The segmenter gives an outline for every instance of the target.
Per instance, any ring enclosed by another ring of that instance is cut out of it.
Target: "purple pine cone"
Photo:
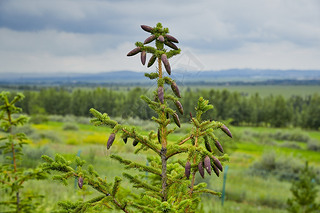
[[[146,59],[146,51],[142,51],[141,54],[141,62],[144,66],[145,65]]]
[[[212,157],[214,161],[214,164],[222,173],[223,169],[221,162],[214,156],[212,156]]]
[[[173,49],[178,50],[178,47],[176,45],[169,41],[165,41],[164,44],[172,48]]]
[[[218,178],[219,176],[219,170],[214,164],[210,165],[212,166],[213,170],[217,176]]]
[[[179,41],[174,37],[170,35],[166,34],[165,36],[167,39],[167,40],[175,43],[179,43]]]
[[[187,178],[188,179],[189,179],[191,171],[191,163],[188,161],[185,166],[185,175]]]
[[[141,51],[141,48],[139,47],[137,47],[135,48],[128,53],[127,56],[131,56],[135,55]]]
[[[166,70],[169,75],[171,74],[171,68],[168,60],[166,54],[162,54],[161,57],[161,59],[164,65]]]
[[[163,36],[161,34],[158,38],[158,41],[163,42],[165,41]]]
[[[149,36],[146,40],[145,38],[144,44],[147,44],[151,42],[156,39],[156,36],[154,35]]]
[[[173,117],[174,121],[179,128],[180,128],[181,124],[180,126],[180,121],[178,116],[175,112],[173,115]]]
[[[209,175],[211,175],[211,162],[209,156],[206,156],[204,160],[204,166]]]
[[[145,25],[141,25],[141,27],[144,31],[149,32],[150,32],[154,29],[152,27]]]
[[[110,135],[108,139],[107,145],[107,149],[111,149],[110,148],[112,145],[115,139],[115,133],[114,133],[110,134]]]
[[[224,152],[222,147],[219,141],[217,140],[215,140],[215,145],[220,152],[223,153]]]
[[[198,165],[198,169],[200,174],[203,179],[204,177],[204,172],[203,163],[201,160]]]
[[[78,179],[78,186],[81,190],[83,186],[83,179],[84,178],[80,177]]]
[[[179,112],[183,115],[183,108],[181,103],[179,102],[181,101],[175,101],[175,104]]]
[[[232,137],[232,135],[229,129],[224,125],[220,127],[223,132],[227,134],[231,139]]]
[[[173,81],[171,84],[171,88],[174,93],[177,97],[181,98],[180,92],[178,87],[176,83]]]
[[[157,56],[153,55],[152,56],[149,60],[147,67],[149,67],[153,65],[156,59],[156,57]]]

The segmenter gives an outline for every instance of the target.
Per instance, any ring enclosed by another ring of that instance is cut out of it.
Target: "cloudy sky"
[[[136,41],[143,41],[149,35],[140,28],[141,24],[154,26],[159,22],[170,29],[170,34],[179,39],[179,46],[182,50],[182,54],[173,58],[173,68],[185,66],[189,69],[216,70],[235,68],[270,69],[315,69],[320,70],[320,0],[226,0],[201,0],[197,1],[185,0],[164,0],[160,1],[146,0],[77,0],[73,1],[61,0],[50,1],[44,0],[0,0],[0,72],[95,72],[125,70],[146,71],[147,69],[140,64],[139,57],[127,57],[126,54],[133,48]]]

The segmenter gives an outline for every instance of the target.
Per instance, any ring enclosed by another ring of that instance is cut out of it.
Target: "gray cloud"
[[[191,1],[175,1],[163,0],[160,5],[158,1],[131,1],[127,0],[117,1],[86,0],[72,1],[45,1],[1,0],[0,5],[0,57],[3,61],[0,72],[11,71],[72,71],[76,72],[132,69],[133,70],[144,70],[139,63],[125,57],[126,53],[134,46],[134,41],[143,41],[148,35],[139,28],[140,23],[154,26],[158,21],[171,30],[171,34],[180,39],[180,48],[195,52],[207,69],[238,68],[244,67],[253,68],[279,68],[320,69],[319,55],[320,49],[320,3],[316,0],[304,1],[266,0],[262,1],[242,0],[221,1],[215,0]]]
[[[0,26],[3,27],[19,31],[37,31],[45,29],[54,29],[60,31],[79,33],[87,33],[91,34],[96,33],[124,33],[120,25],[116,26],[122,20],[118,18],[122,15],[114,7],[114,5],[107,2],[93,1],[34,1],[32,0],[27,3],[24,1],[5,1],[0,9],[1,17],[1,21]]]

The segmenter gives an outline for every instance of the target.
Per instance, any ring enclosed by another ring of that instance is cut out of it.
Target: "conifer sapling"
[[[23,213],[34,212],[40,204],[35,200],[43,197],[35,193],[22,193],[20,189],[28,187],[28,180],[37,179],[46,179],[46,174],[40,167],[25,169],[23,166],[21,157],[23,156],[23,147],[26,143],[27,138],[25,134],[20,132],[16,134],[12,131],[14,127],[21,126],[25,124],[28,120],[28,117],[21,115],[22,109],[14,105],[25,97],[21,92],[15,95],[12,100],[9,100],[10,94],[9,92],[0,92],[0,127],[6,134],[2,137],[0,137],[0,149],[1,155],[6,156],[6,160],[0,163],[0,189],[8,192],[8,196],[1,196],[0,201],[1,208],[5,212],[25,212]]]
[[[204,169],[211,175],[211,166],[217,176],[219,176],[218,169],[223,170],[221,162],[228,161],[228,155],[218,156],[211,147],[212,142],[223,152],[222,147],[214,133],[218,128],[232,138],[231,132],[225,125],[219,122],[210,120],[202,120],[202,114],[213,108],[208,101],[200,97],[197,104],[195,117],[190,116],[193,127],[191,131],[179,140],[175,141],[169,140],[168,136],[181,126],[178,113],[183,114],[183,106],[179,100],[181,94],[177,84],[170,76],[172,71],[169,59],[180,53],[180,49],[173,43],[178,43],[177,39],[169,34],[168,28],[163,28],[160,22],[154,27],[140,25],[143,30],[151,34],[142,42],[136,42],[134,47],[126,56],[133,56],[139,53],[142,66],[150,56],[147,67],[152,67],[156,62],[156,72],[144,73],[151,80],[156,80],[157,85],[152,98],[142,94],[141,98],[157,115],[151,119],[158,124],[157,130],[145,135],[139,132],[133,127],[123,125],[111,119],[107,113],[102,113],[93,108],[89,110],[94,117],[91,122],[97,126],[105,125],[113,130],[107,141],[107,148],[113,153],[112,145],[117,144],[120,137],[126,144],[128,139],[132,139],[136,154],[145,151],[149,164],[147,165],[135,162],[129,159],[125,159],[115,154],[109,156],[124,165],[126,170],[131,168],[137,172],[123,172],[122,176],[130,181],[136,190],[129,191],[120,186],[121,179],[117,176],[113,183],[109,183],[95,172],[92,167],[84,168],[85,163],[77,158],[77,170],[75,170],[59,155],[54,159],[43,156],[47,162],[44,166],[50,170],[55,170],[63,173],[57,178],[63,181],[72,176],[82,178],[79,187],[87,184],[102,194],[92,200],[86,201],[76,204],[61,203],[61,206],[71,212],[88,208],[95,208],[100,204],[108,208],[116,208],[126,212],[195,212],[200,201],[200,196],[203,192],[219,196],[220,193],[206,188],[206,183],[195,183],[195,177],[198,172],[204,179]],[[170,107],[173,102],[174,109]],[[181,155],[178,159],[175,155]],[[155,46],[150,46],[153,42]],[[166,72],[163,72],[163,66]]]

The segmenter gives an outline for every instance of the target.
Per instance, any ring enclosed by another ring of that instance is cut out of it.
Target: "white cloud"
[[[80,34],[52,31],[52,30],[36,32],[18,32],[6,29],[0,29],[0,56],[2,63],[0,72],[50,72],[95,72],[121,70],[142,70],[138,63],[138,60],[130,60],[126,55],[131,49],[135,47],[134,44],[127,42],[117,45],[112,44],[112,39],[106,35],[95,34],[95,35]],[[112,48],[108,47],[115,46]]]
[[[228,52],[212,54],[199,54],[199,60],[205,65],[205,69],[212,69],[217,70],[235,68],[269,69],[315,69],[319,69],[319,63],[320,53],[318,49],[312,48],[304,48],[298,47],[290,43],[286,42],[278,43],[270,44],[269,43],[259,44],[255,43],[247,44],[233,52]]]
[[[246,68],[301,69],[320,69],[320,3],[316,0],[305,1],[269,0],[260,1],[242,0],[221,1],[217,0],[189,1],[173,1],[165,0],[155,6],[155,1],[102,1],[98,0],[60,1],[18,1],[2,1],[0,7],[0,57],[1,63],[0,72],[13,71],[27,71],[48,72],[61,71],[84,72],[89,71],[96,72],[110,70],[144,70],[139,61],[139,56],[133,59],[125,56],[134,46],[135,40],[143,41],[148,35],[140,29],[139,24],[145,24],[153,26],[158,22],[162,22],[165,27],[169,27],[171,34],[179,39],[182,50],[191,50],[208,69]]]

